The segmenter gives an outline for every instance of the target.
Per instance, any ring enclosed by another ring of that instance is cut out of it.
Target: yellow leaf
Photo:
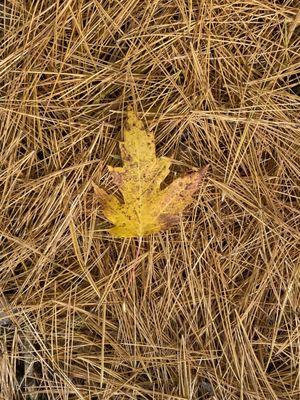
[[[124,134],[124,142],[120,143],[121,156],[123,161],[123,167],[109,167],[110,172],[123,197],[124,202],[120,202],[114,195],[110,195],[104,190],[93,184],[95,192],[103,206],[103,214],[114,226],[109,231],[114,237],[139,237],[155,233],[168,228],[179,220],[178,214],[182,212],[186,206],[192,202],[192,196],[199,187],[207,168],[198,171],[177,179],[164,189],[160,189],[161,184],[169,173],[171,159],[165,157],[157,158],[155,152],[154,135],[144,129],[143,123],[139,120],[133,111],[129,110],[127,124]]]

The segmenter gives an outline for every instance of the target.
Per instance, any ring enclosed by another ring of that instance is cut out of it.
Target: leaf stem
[[[135,260],[131,269],[128,281],[128,284],[126,288],[126,292],[124,297],[124,301],[123,305],[125,305],[125,300],[129,298],[129,288],[132,282],[135,281],[135,269],[138,262],[138,260],[140,253],[142,241],[142,237],[141,235],[138,239],[138,243],[136,253]],[[126,306],[125,307],[126,309]]]

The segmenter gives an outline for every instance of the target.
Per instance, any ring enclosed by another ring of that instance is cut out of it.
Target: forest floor
[[[168,0],[164,1],[110,0],[38,0],[34,1],[4,0],[0,7],[1,36],[0,87],[0,186],[0,400],[122,400],[295,400],[300,398],[300,288],[299,284],[300,194],[300,14],[298,0]],[[171,157],[174,161],[168,180],[209,165],[209,169],[193,203],[182,214],[179,223],[168,230],[138,239],[113,238],[103,227],[105,223],[100,204],[93,191],[92,181],[114,194],[116,188],[108,172],[107,165],[121,166],[119,147],[128,106],[132,106],[147,128],[154,133],[157,155]]]

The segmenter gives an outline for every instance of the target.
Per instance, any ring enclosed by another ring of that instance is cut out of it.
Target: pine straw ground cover
[[[175,399],[179,400],[210,399],[278,400],[300,399],[299,348],[299,163],[300,139],[299,130],[300,17],[297,0],[189,0],[155,1],[45,0],[4,0],[1,5],[1,156],[1,276],[1,363],[0,399],[4,400],[89,399]],[[210,164],[209,172],[194,204],[186,210],[179,225],[166,232],[142,238],[139,251],[137,239],[113,239],[103,230],[106,225],[92,189],[92,180],[112,193],[116,188],[108,175],[107,164],[120,165],[119,142],[122,138],[125,110],[130,103],[155,135],[158,155],[169,156],[176,160],[169,181],[179,174]]]

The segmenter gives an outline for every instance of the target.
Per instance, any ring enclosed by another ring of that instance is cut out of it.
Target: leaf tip
[[[143,129],[144,127],[144,125],[142,121],[138,118],[137,114],[133,109],[132,107],[128,107],[127,110],[127,126],[129,130],[134,128]]]

